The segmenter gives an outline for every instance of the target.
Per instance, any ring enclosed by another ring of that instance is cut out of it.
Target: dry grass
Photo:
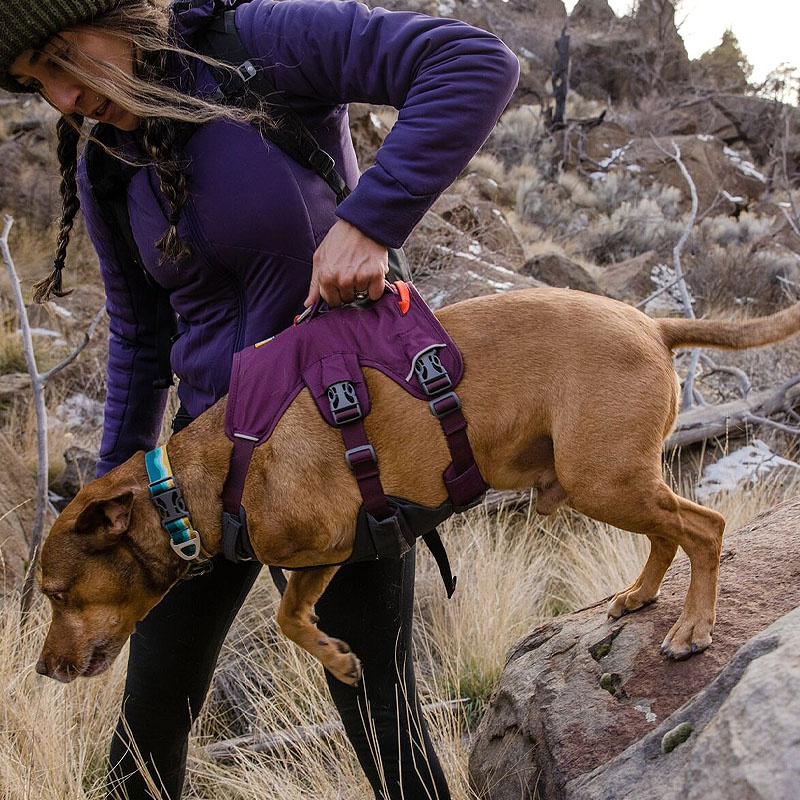
[[[424,552],[418,556],[416,639],[419,686],[424,703],[466,697],[457,711],[437,712],[430,719],[435,743],[456,800],[475,800],[467,781],[468,738],[502,669],[505,655],[515,639],[554,615],[593,603],[634,579],[647,553],[647,539],[603,526],[566,510],[549,519],[508,512],[490,516],[481,508],[445,525],[444,534],[460,585],[452,601],[446,601],[433,560]],[[33,668],[44,635],[48,612],[40,603],[28,632],[21,631],[15,601],[7,598],[0,607],[0,683],[0,799],[11,800],[96,799],[103,797],[104,761],[124,680],[124,656],[102,677],[63,686],[36,675]],[[210,759],[204,748],[209,742],[233,735],[217,701],[208,703],[197,724],[190,745],[187,799],[244,800],[275,796],[290,800],[312,798],[352,800],[369,796],[369,788],[342,732],[270,753],[242,752],[234,763],[222,764]],[[239,692],[248,699],[250,728],[259,732],[330,723],[336,717],[318,664],[277,633],[273,619],[277,596],[265,574],[250,596],[223,650],[218,670],[236,676]],[[734,528],[757,511],[798,491],[795,478],[792,482],[763,483],[751,491],[721,497],[717,504]]]

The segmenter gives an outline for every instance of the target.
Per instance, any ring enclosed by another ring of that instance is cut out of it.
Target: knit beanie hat
[[[0,88],[13,92],[28,91],[7,74],[10,66],[23,51],[41,45],[52,36],[66,28],[89,21],[94,17],[115,8],[130,0],[0,0]]]

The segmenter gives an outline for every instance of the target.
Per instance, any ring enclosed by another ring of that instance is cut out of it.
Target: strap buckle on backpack
[[[336,424],[341,425],[361,419],[363,415],[356,393],[355,387],[351,381],[338,381],[327,388],[327,395],[330,406],[331,413]]]
[[[308,163],[320,176],[326,179],[335,171],[335,162],[332,156],[324,150],[317,148],[308,157]]]
[[[257,69],[250,60],[246,60],[235,68],[235,71],[245,84],[257,75]]]

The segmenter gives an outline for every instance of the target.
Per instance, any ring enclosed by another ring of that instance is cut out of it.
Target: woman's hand
[[[383,294],[388,265],[387,249],[349,223],[340,219],[334,224],[317,249],[313,258],[313,269],[309,292],[304,304],[305,308],[312,305],[320,295],[332,307],[353,301],[357,292],[368,292],[370,299],[378,300]]]

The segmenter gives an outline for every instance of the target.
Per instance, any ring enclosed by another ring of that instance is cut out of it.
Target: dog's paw
[[[607,611],[609,617],[616,619],[633,612],[640,610],[653,603],[658,599],[658,593],[654,596],[643,596],[635,589],[626,589],[615,595],[609,604]]]
[[[683,660],[708,648],[712,642],[712,635],[713,624],[702,620],[680,618],[668,633],[660,647],[660,652],[669,658],[675,660]]]
[[[333,674],[336,679],[348,685],[356,686],[361,678],[361,662],[346,642],[336,639],[329,639],[330,646],[333,652],[323,664]]]

